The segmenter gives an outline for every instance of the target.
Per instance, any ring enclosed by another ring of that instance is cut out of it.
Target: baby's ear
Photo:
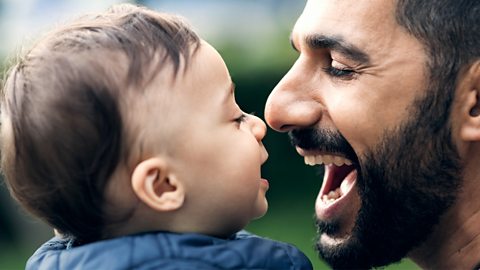
[[[466,77],[467,77],[463,84],[459,84],[464,87],[465,93],[463,102],[464,106],[462,110],[464,118],[461,128],[461,138],[466,141],[480,141],[480,62],[476,62],[471,66],[467,72]]]
[[[168,163],[160,157],[153,157],[139,163],[134,170],[131,178],[131,182],[134,192],[141,201],[156,211],[160,211],[164,212],[177,210],[183,205],[185,196],[184,187],[174,174],[170,173]]]

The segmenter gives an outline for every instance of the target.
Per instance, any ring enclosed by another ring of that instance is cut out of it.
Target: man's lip
[[[295,148],[298,154],[302,156],[313,155],[319,154],[321,153],[317,151],[317,152],[309,150],[305,150],[305,149],[298,147],[300,146],[295,146]]]
[[[297,153],[301,156],[305,157],[305,156],[324,155],[334,155],[341,156],[345,158],[349,158],[344,155],[344,154],[336,152],[330,152],[318,150],[308,150],[298,147],[300,146],[295,146]]]
[[[349,158],[345,154],[337,152],[331,152],[316,150],[306,150],[301,148],[297,146],[296,149],[299,155],[305,157],[305,163],[312,166],[325,164],[326,165],[333,163],[336,165],[340,166],[344,164],[349,165],[353,165],[356,159]]]

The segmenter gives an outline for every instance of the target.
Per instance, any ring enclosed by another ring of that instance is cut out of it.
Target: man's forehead
[[[331,6],[338,7],[343,10],[347,8],[352,8],[357,10],[366,9],[373,9],[374,12],[380,9],[394,10],[399,0],[360,0],[362,1],[354,0],[307,0],[306,7],[315,7],[313,6],[320,7],[318,6],[327,7]]]
[[[395,19],[395,0],[364,0],[360,1],[352,0],[309,0],[293,29],[291,37],[295,45],[304,44],[308,42],[308,37],[321,35],[324,36],[337,38],[356,45],[361,48],[368,44],[369,45],[376,43],[383,42],[393,35],[399,26]]]
[[[360,27],[365,28],[374,29],[394,23],[396,24],[395,17],[396,0],[390,0],[309,0],[306,5],[303,12],[298,20],[295,28],[299,28],[312,31],[323,26],[324,30],[335,31],[338,27],[347,28],[351,28],[359,30]]]

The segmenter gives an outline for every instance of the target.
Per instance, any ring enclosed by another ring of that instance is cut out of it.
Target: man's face
[[[299,154],[305,157],[305,163],[312,165],[325,164],[325,177],[315,207],[320,232],[317,247],[321,256],[335,268],[365,268],[388,264],[402,258],[414,247],[426,238],[440,216],[454,200],[460,180],[455,178],[459,171],[457,152],[452,142],[448,121],[430,112],[433,103],[431,91],[439,91],[438,85],[428,82],[427,58],[421,43],[395,22],[395,1],[355,1],[309,0],[292,33],[292,44],[300,54],[295,64],[273,91],[267,101],[265,116],[269,125],[279,131],[288,131]]]

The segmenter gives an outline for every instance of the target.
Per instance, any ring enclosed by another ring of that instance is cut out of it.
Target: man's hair
[[[80,242],[90,242],[104,238],[104,230],[108,222],[104,208],[104,190],[116,167],[127,157],[130,150],[126,141],[127,134],[120,105],[131,91],[141,93],[165,64],[173,67],[175,77],[182,65],[186,68],[188,60],[200,45],[200,39],[180,18],[128,4],[114,6],[105,13],[84,16],[67,25],[60,27],[42,39],[13,66],[6,79],[1,100],[2,131],[1,138],[2,169],[11,193],[25,208],[64,234],[73,237]]]
[[[476,0],[431,0],[427,1],[415,0],[398,0],[396,12],[396,21],[411,34],[422,42],[428,57],[428,68],[430,72],[430,83],[439,91],[427,93],[438,96],[434,99],[437,104],[430,104],[432,108],[438,109],[438,116],[447,121],[449,116],[450,108],[455,93],[450,89],[455,89],[460,71],[480,59],[480,1]],[[439,90],[444,88],[446,91]]]

